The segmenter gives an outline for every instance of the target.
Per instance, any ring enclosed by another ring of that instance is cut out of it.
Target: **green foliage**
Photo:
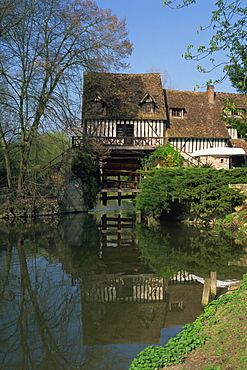
[[[216,300],[212,301],[209,305],[205,307],[204,313],[197,318],[194,323],[185,325],[180,333],[175,337],[170,339],[164,347],[160,346],[152,346],[148,347],[139,353],[137,358],[134,359],[129,369],[130,370],[157,370],[164,366],[168,366],[175,365],[184,361],[188,353],[195,349],[203,346],[207,340],[211,340],[209,336],[203,333],[205,326],[208,328],[218,322],[217,312],[219,308],[234,309],[238,301],[243,299],[241,293],[247,289],[247,273],[243,277],[243,282],[240,284],[239,289],[231,294],[225,294],[221,296]],[[209,365],[203,370],[220,370],[220,365],[213,367]]]
[[[203,327],[202,325],[202,321],[195,321],[194,324],[189,324],[185,325],[183,330],[175,337],[170,339],[167,344],[163,347],[159,346],[152,346],[148,347],[142,351],[138,354],[139,358],[134,359],[129,369],[130,370],[151,370],[158,369],[163,366],[168,366],[177,364],[183,362],[185,357],[184,355],[197,348],[202,346],[209,337],[205,335],[199,334]]]
[[[95,204],[99,188],[100,180],[100,174],[99,159],[97,154],[89,150],[85,150],[79,154],[72,165],[72,170],[76,177],[81,178],[83,183],[83,191],[84,201],[87,209],[93,208]]]
[[[213,168],[160,168],[154,170],[143,179],[140,186],[142,190],[137,197],[137,209],[139,209],[148,215],[157,218],[161,217],[172,218],[180,218],[186,216],[195,219],[199,218],[206,221],[216,218],[222,217],[226,214],[231,213],[237,205],[241,205],[245,197],[237,191],[228,187],[228,184],[243,182],[247,182],[247,168],[228,170],[217,170]]]
[[[62,132],[51,132],[44,134],[38,134],[33,141],[31,147],[30,151],[29,164],[29,174],[34,173],[38,174],[42,172],[42,176],[50,170],[49,164],[55,165],[61,161],[61,155],[68,150],[70,145],[68,140]]]
[[[198,71],[202,73],[210,72],[217,67],[222,66],[222,76],[218,79],[214,81],[210,80],[206,84],[221,82],[227,75],[232,83],[239,91],[246,92],[246,72],[247,64],[246,60],[247,18],[247,8],[244,0],[219,0],[210,5],[212,8],[211,17],[208,21],[208,25],[199,27],[198,33],[210,28],[212,31],[211,37],[208,41],[207,45],[200,45],[196,47],[189,45],[186,52],[183,55],[186,59],[200,61],[208,58],[211,65],[206,69],[200,65],[197,66]],[[162,4],[177,9],[186,7],[197,2],[196,0],[165,0]],[[217,62],[216,53],[224,50],[225,60],[219,59]]]
[[[247,113],[243,109],[239,109],[237,108],[235,103],[231,102],[231,100],[230,99],[226,99],[225,104],[222,115],[222,120],[226,122],[227,124],[228,125],[237,130],[239,136],[245,140],[247,140]]]
[[[56,196],[61,188],[64,182],[63,172],[67,172],[65,168],[67,166],[64,162],[64,155],[68,152],[70,145],[68,138],[61,132],[52,132],[44,134],[37,134],[33,140],[31,145],[29,159],[27,167],[24,190],[31,194],[40,195],[49,194],[49,196]]]
[[[210,365],[206,366],[207,367],[203,370],[219,370],[222,368],[220,367],[222,366],[218,365],[214,367],[213,365]]]
[[[182,166],[183,162],[183,158],[179,152],[178,150],[174,149],[174,148],[168,141],[165,146],[161,146],[156,149],[152,154],[148,156],[143,159],[142,164],[145,169],[151,169],[158,166],[159,167],[171,167]]]
[[[180,271],[185,271],[200,276],[210,276],[210,271],[216,271],[221,278],[227,278],[230,276],[240,280],[244,271],[244,267],[233,267],[234,262],[246,254],[241,244],[237,244],[223,232],[216,233],[214,230],[185,225],[183,224],[165,223],[156,227],[148,227],[140,224],[136,228],[136,233],[140,250],[140,257],[144,265],[148,265],[151,270],[155,272],[157,276],[162,277],[169,280]],[[231,264],[229,267],[229,260]]]
[[[246,94],[247,90],[247,80],[246,82],[247,74],[247,58],[246,45],[242,46],[243,45],[239,45],[237,51],[238,49],[238,51],[237,55],[233,58],[232,59],[231,64],[228,71],[229,78],[233,86],[238,92]]]

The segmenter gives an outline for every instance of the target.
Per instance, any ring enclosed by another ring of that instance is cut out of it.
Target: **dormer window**
[[[246,113],[246,110],[244,109],[237,109],[239,108],[234,109],[230,109],[226,108],[225,110],[224,108],[224,114],[228,117],[236,117],[234,118],[242,117],[243,113]]]
[[[183,108],[170,108],[170,116],[173,117],[182,118],[184,117],[185,109]]]
[[[97,94],[93,100],[91,102],[91,110],[92,114],[99,115],[105,115],[106,105],[103,100],[99,94]]]
[[[155,101],[151,94],[148,92],[147,92],[144,97],[141,101],[140,104],[142,112],[145,115],[150,115],[154,114],[156,105]]]
[[[142,112],[145,114],[153,114],[154,112],[154,103],[152,102],[144,102],[142,105]]]

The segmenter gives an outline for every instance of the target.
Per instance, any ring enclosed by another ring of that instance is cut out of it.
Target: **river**
[[[212,271],[217,272],[217,295],[224,293],[231,281],[239,280],[246,271],[246,250],[241,243],[236,243],[224,234],[208,229],[174,223],[150,226],[139,223],[139,218],[131,202],[125,201],[120,208],[114,202],[107,207],[98,206],[87,214],[82,213],[40,218],[39,220],[0,224],[0,366],[1,370],[18,369],[52,369],[127,370],[135,355],[149,345],[162,345],[179,332],[184,324],[191,322],[202,312],[201,303],[204,277],[209,277]]]

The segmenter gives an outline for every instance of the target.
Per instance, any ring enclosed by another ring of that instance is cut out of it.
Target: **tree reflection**
[[[82,349],[82,315],[81,292],[79,284],[75,285],[72,276],[65,272],[66,267],[71,270],[71,256],[68,250],[76,240],[82,247],[83,237],[79,240],[73,232],[70,237],[64,233],[57,222],[54,230],[54,224],[49,226],[40,224],[24,225],[21,231],[14,226],[7,225],[2,227],[2,232],[0,238],[0,278],[1,282],[0,289],[1,326],[0,331],[1,344],[0,349],[0,369],[20,368],[31,369],[73,369],[83,368],[86,360],[86,351]],[[63,233],[64,241],[60,238]],[[80,225],[83,230],[83,221]],[[93,258],[90,263],[95,263]],[[91,238],[95,242],[95,237]]]
[[[228,262],[235,262],[243,253],[243,248],[222,235],[208,232],[191,227],[170,225],[166,227],[150,228],[137,226],[135,240],[139,244],[142,259],[149,267],[141,265],[136,252],[132,255],[131,245],[125,249],[131,254],[123,262],[119,256],[121,248],[105,246],[100,256],[100,231],[94,218],[89,215],[71,215],[57,219],[50,219],[43,226],[41,222],[19,225],[2,225],[0,232],[0,324],[0,368],[4,370],[13,368],[34,369],[90,369],[102,364],[101,368],[109,369],[125,367],[128,360],[107,344],[132,343],[145,342],[149,344],[158,342],[165,315],[167,322],[174,323],[173,309],[180,302],[186,302],[188,309],[183,310],[182,314],[193,311],[186,300],[191,301],[197,307],[190,295],[190,289],[186,290],[184,298],[179,295],[180,286],[168,286],[167,280],[182,270],[203,276],[215,269],[221,276],[227,276],[229,271],[232,279],[234,266],[228,266]],[[243,274],[241,268],[236,269],[236,278]],[[200,305],[200,290],[196,297]],[[163,278],[157,278],[154,271]],[[192,285],[193,295],[196,288]],[[109,259],[109,248],[112,253]]]
[[[217,275],[223,279],[228,277],[241,279],[244,272],[244,268],[232,265],[245,255],[243,246],[235,242],[222,233],[217,233],[212,230],[200,229],[192,226],[180,225],[179,229],[172,224],[167,224],[154,227],[147,227],[139,224],[136,229],[141,254],[141,258],[144,263],[148,264],[153,271],[159,276],[169,279],[180,271],[186,271],[201,276],[209,276],[211,271],[217,271]],[[231,266],[228,265],[231,261]]]

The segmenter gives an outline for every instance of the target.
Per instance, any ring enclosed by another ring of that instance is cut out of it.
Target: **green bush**
[[[99,160],[97,156],[92,152],[84,151],[77,156],[72,166],[72,170],[74,174],[78,177],[82,179],[83,183],[83,195],[85,204],[88,209],[92,208],[95,204],[97,195],[99,190],[100,180],[100,171]]]
[[[236,190],[229,188],[228,184],[240,183],[247,183],[247,169],[219,170],[212,168],[185,168],[175,167],[173,168],[158,168],[146,173],[146,178],[143,179],[140,186],[142,192],[137,195],[137,208],[148,215],[157,218],[162,217],[179,218],[183,215],[195,219],[200,218],[205,220],[209,220],[222,217],[226,214],[233,212],[235,207],[242,204],[245,197]]]
[[[183,163],[183,158],[179,151],[175,149],[174,148],[168,141],[166,145],[158,147],[151,155],[147,156],[142,160],[142,164],[145,169],[150,169],[155,167],[158,165],[161,167],[175,167],[179,166],[181,167]]]

